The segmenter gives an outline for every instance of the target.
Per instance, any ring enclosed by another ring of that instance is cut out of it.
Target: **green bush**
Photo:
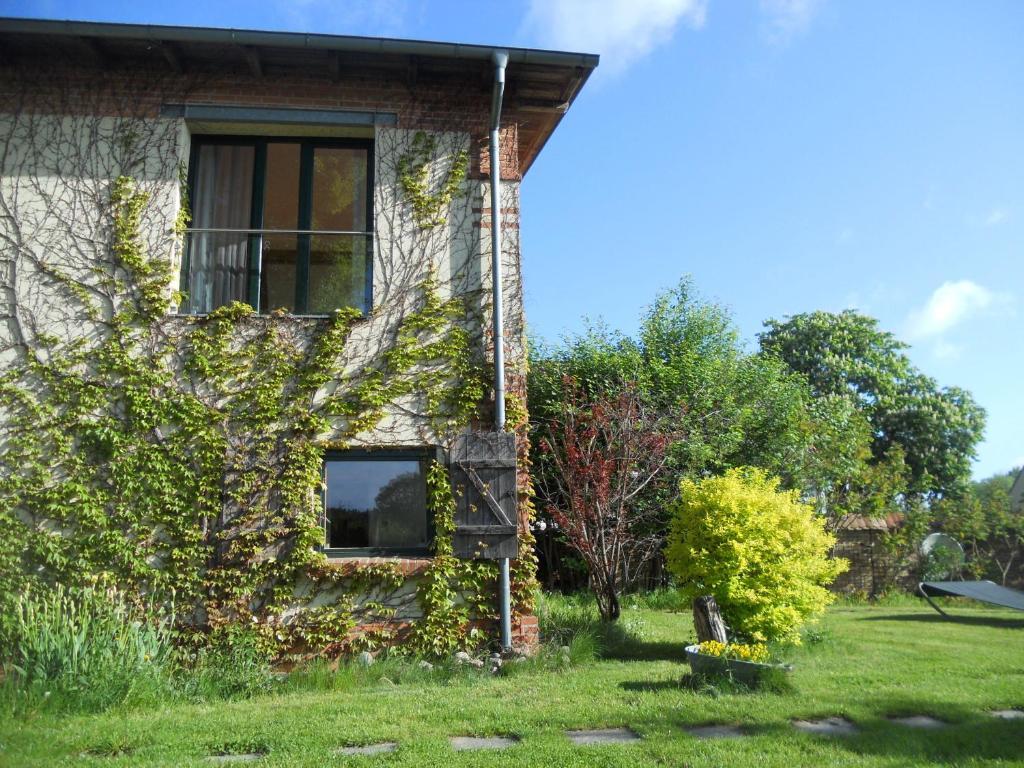
[[[808,618],[822,612],[834,597],[825,587],[847,567],[844,560],[829,559],[828,554],[835,540],[824,528],[824,520],[815,516],[811,507],[800,503],[796,492],[779,490],[779,481],[758,469],[744,467],[727,471],[724,476],[707,478],[698,482],[683,480],[679,498],[671,507],[672,519],[666,554],[668,564],[686,601],[704,595],[714,596],[730,629],[739,637],[760,642],[773,641],[799,642],[799,628]]]
[[[77,711],[98,711],[122,703],[159,699],[170,691],[174,647],[169,620],[149,621],[117,591],[92,588],[72,590],[58,586],[49,591],[22,595],[16,599],[8,638],[9,646],[4,652],[4,678],[0,695],[6,710],[21,713],[43,708]]]

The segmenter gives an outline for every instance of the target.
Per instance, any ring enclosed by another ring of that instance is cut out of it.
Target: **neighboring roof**
[[[477,75],[489,103],[489,80],[494,52],[508,52],[506,110],[515,113],[519,128],[521,170],[525,173],[599,61],[598,55],[532,49],[350,36],[212,28],[7,18],[0,18],[0,64],[56,52],[109,66],[121,60],[151,59],[180,72],[191,66],[211,66],[248,71],[257,76],[292,71],[320,71],[337,79],[352,71],[368,72],[415,81],[418,76]]]
[[[902,515],[898,513],[890,513],[885,518],[875,517],[869,517],[857,514],[848,514],[841,517],[836,526],[836,530],[859,531],[888,531],[897,529],[903,524],[904,520]]]

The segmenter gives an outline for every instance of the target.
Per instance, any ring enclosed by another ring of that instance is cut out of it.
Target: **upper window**
[[[428,554],[433,532],[432,522],[428,513],[426,487],[427,457],[423,451],[402,451],[342,452],[330,453],[325,457],[324,468],[325,549],[328,555],[407,555]]]
[[[372,145],[366,140],[340,140],[201,136],[193,138],[189,185],[192,220],[188,234],[182,283],[191,313],[205,313],[236,300],[248,303],[263,314],[282,308],[296,314],[322,315],[347,306],[369,311],[372,285]]]

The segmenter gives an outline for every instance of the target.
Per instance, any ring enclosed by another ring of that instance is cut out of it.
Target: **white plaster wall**
[[[80,307],[68,302],[67,291],[58,281],[73,280],[84,286],[107,318],[117,301],[96,267],[108,260],[112,223],[109,202],[114,182],[121,174],[137,179],[137,188],[151,197],[140,228],[146,251],[170,257],[177,265],[180,253],[172,230],[179,206],[178,166],[187,156],[187,136],[180,121],[164,119],[148,120],[114,118],[0,114],[0,286],[5,323],[0,324],[0,360],[9,365],[16,355],[18,342],[30,343],[38,333],[67,339],[98,334],[98,325],[84,321]]]

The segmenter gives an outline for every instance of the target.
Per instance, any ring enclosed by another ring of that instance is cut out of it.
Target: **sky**
[[[1015,0],[551,0],[460,1],[452,0],[223,0],[215,3],[94,0],[0,0],[0,15],[322,32],[574,50],[600,54],[603,61],[523,181],[521,218],[526,308],[531,337],[551,341],[583,329],[587,316],[630,334],[655,296],[688,275],[704,297],[728,307],[751,350],[764,320],[815,310],[865,312],[909,344],[913,363],[944,386],[966,387],[988,412],[988,425],[974,470],[979,478],[1024,464],[1024,30],[1024,4]]]

